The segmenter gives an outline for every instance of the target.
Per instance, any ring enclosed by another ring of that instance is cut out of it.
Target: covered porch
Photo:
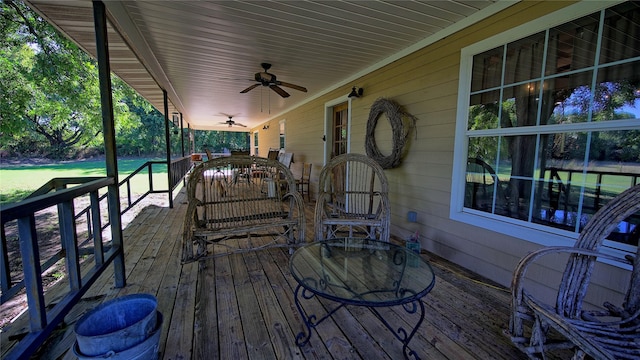
[[[342,359],[402,359],[402,345],[368,309],[352,307],[340,310],[312,331],[310,343],[301,348],[295,345],[295,337],[303,328],[303,323],[294,303],[295,282],[288,268],[289,255],[286,249],[270,249],[207,260],[205,269],[200,269],[197,262],[182,266],[180,262],[180,244],[187,197],[183,188],[176,196],[173,209],[163,204],[145,206],[123,230],[125,252],[126,286],[119,289],[114,287],[113,271],[105,271],[38,351],[37,357],[43,359],[76,359],[71,350],[76,338],[72,328],[82,314],[105,301],[128,294],[147,293],[155,295],[164,318],[159,350],[159,359],[304,359],[319,358]],[[436,274],[436,286],[423,300],[427,315],[409,345],[424,359],[520,359],[526,356],[513,346],[503,331],[508,325],[509,291],[430,253],[421,255],[430,261]],[[28,330],[28,318],[24,316],[2,334],[3,350]],[[390,324],[413,323],[415,319],[401,308],[385,310]],[[332,309],[333,303],[313,299],[303,303],[305,310],[321,312],[325,309]],[[66,292],[67,283],[62,281],[46,296],[54,302]],[[314,203],[308,202],[306,206],[308,226],[312,227]]]

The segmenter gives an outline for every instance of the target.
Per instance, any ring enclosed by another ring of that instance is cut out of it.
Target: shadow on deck
[[[295,346],[295,337],[303,328],[302,320],[296,308],[293,295],[296,284],[289,271],[287,249],[272,249],[207,260],[205,269],[199,269],[198,263],[180,265],[180,246],[186,198],[183,188],[175,199],[173,208],[146,206],[124,230],[127,287],[114,289],[113,271],[106,271],[65,319],[64,323],[50,338],[36,356],[41,359],[75,359],[71,349],[75,339],[72,327],[82,314],[104,301],[128,294],[147,293],[155,295],[164,318],[163,328],[159,347],[160,359],[401,359],[402,345],[369,309],[358,307],[342,308],[312,331],[310,342],[302,348]],[[422,256],[430,260],[436,275],[436,286],[423,300],[426,310],[425,320],[408,346],[425,359],[526,359],[501,332],[508,326],[509,293],[507,289],[492,284],[443,259],[423,252]],[[385,315],[391,323],[411,321],[410,315],[401,309],[386,309]],[[302,305],[312,312],[324,308],[332,308],[332,304],[313,299]],[[19,319],[7,330],[14,334],[26,329],[27,319]],[[313,204],[307,204],[308,233],[313,234]],[[55,290],[46,297],[55,301]]]

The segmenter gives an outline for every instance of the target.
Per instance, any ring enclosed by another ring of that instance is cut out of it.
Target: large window
[[[614,196],[640,181],[640,9],[638,3],[626,2],[508,42],[495,44],[496,40],[488,40],[482,45],[463,50],[460,95],[461,113],[457,130],[456,160],[460,165],[454,175],[454,199],[452,203],[452,217],[464,220],[483,218],[487,227],[499,228],[508,233],[520,233],[519,227],[573,238],[597,210]],[[609,246],[625,250],[638,246],[640,213],[624,221],[610,238]],[[537,237],[529,233],[523,236],[535,242]],[[522,27],[517,32],[527,31]]]

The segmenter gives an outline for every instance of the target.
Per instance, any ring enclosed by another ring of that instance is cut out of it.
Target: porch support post
[[[190,127],[190,122],[188,125],[189,143],[189,151],[191,155],[194,151],[195,145],[194,147],[195,139],[195,135]]]
[[[168,98],[167,91],[163,88],[164,113],[165,117],[165,133],[166,153],[166,157],[168,180],[168,188],[169,204],[169,208],[173,208],[173,201],[172,190],[173,192],[172,183],[172,178],[171,155],[171,147],[169,125],[169,121]]]
[[[182,157],[185,157],[184,137],[183,124],[183,115],[181,111],[180,116],[180,132],[181,136],[180,137],[181,141],[181,145]]]
[[[114,268],[115,285],[118,289],[126,285],[123,238],[120,212],[119,189],[114,119],[113,114],[113,103],[112,99],[108,45],[106,10],[103,1],[93,1],[94,20],[95,28],[100,91],[105,151],[107,177],[114,179],[113,183],[108,186],[107,198],[113,249],[117,254],[113,260]]]

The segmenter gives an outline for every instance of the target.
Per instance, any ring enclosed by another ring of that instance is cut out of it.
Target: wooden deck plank
[[[194,348],[194,358],[202,359],[219,356],[220,350],[220,341],[216,341],[221,337],[218,328],[218,305],[216,297],[216,290],[223,290],[217,288],[215,280],[216,279],[215,266],[210,263],[208,271],[201,271],[199,275],[197,290],[193,340]]]
[[[301,348],[295,345],[295,338],[302,328],[302,320],[295,306],[293,292],[294,290],[287,281],[286,277],[288,273],[283,273],[272,256],[273,252],[267,251],[257,252],[256,255],[260,265],[264,270],[265,274],[269,274],[268,279],[273,294],[284,317],[282,325],[288,327],[291,336],[289,340],[292,342],[293,349],[291,358],[296,359],[299,357],[309,359],[314,359],[329,358],[330,356],[325,346],[321,343],[319,339],[312,339],[312,346]]]
[[[156,261],[159,267],[166,267],[157,292],[158,308],[163,314],[164,318],[163,331],[160,338],[159,345],[159,358],[163,358],[162,354],[164,354],[166,345],[168,338],[168,325],[173,317],[179,280],[183,272],[183,269],[180,261],[181,251],[180,241],[174,241],[173,243],[169,242],[167,247],[172,248],[168,258],[158,257]],[[163,251],[161,254],[165,254]]]
[[[157,232],[154,237],[154,243],[156,238],[165,240],[158,244],[158,249],[156,253],[145,254],[145,256],[153,256],[153,263],[145,274],[144,278],[140,284],[135,284],[141,292],[152,294],[156,296],[158,303],[157,309],[162,313],[164,318],[163,329],[168,329],[168,321],[173,313],[177,292],[176,280],[179,279],[182,268],[180,262],[180,242],[182,231],[182,222],[181,217],[184,216],[184,206],[174,214],[167,212],[167,217],[164,218],[163,223],[169,224],[167,233]],[[159,342],[159,352],[164,354],[164,349],[168,332],[164,330]],[[141,271],[141,268],[136,271]]]
[[[255,292],[245,265],[242,256],[235,255],[229,257],[233,273],[233,277],[240,314],[247,352],[249,359],[276,359],[275,353],[268,335],[268,330],[257,300],[257,295]]]
[[[207,268],[215,267],[216,304],[217,308],[209,307],[209,311],[216,312],[218,319],[218,327],[219,335],[220,359],[245,359],[248,357],[247,350],[245,343],[240,313],[236,296],[229,257],[222,257],[220,258],[206,260],[207,264]]]
[[[176,299],[171,317],[164,326],[170,335],[167,339],[163,356],[163,359],[188,359],[192,358],[192,346],[195,305],[196,301],[195,299],[198,274],[198,263],[192,263],[181,266],[183,271],[178,285]]]
[[[267,275],[255,252],[243,254],[244,261],[247,267],[249,278],[253,286],[257,302],[261,311],[274,352],[277,359],[297,359],[301,358],[299,349],[295,343],[295,337],[280,306],[280,302],[278,297],[274,292],[274,287],[271,280],[278,274],[271,273],[271,278]]]

